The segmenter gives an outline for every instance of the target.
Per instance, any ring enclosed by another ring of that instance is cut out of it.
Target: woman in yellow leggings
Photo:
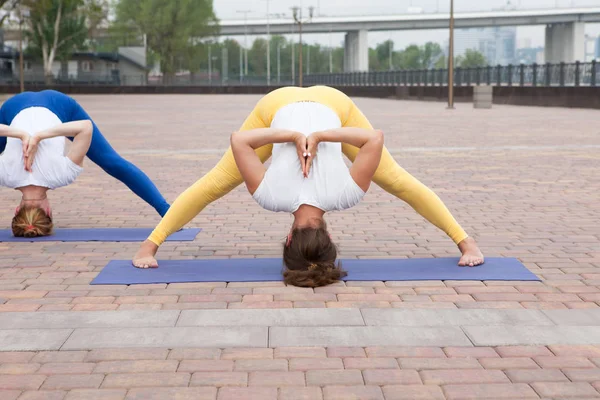
[[[228,193],[244,181],[236,164],[231,147],[214,168],[179,196],[147,240],[143,243],[133,259],[133,265],[139,268],[148,268],[159,267],[154,255],[168,236],[182,228],[209,204]],[[476,266],[483,263],[484,259],[474,239],[470,238],[457,222],[437,195],[397,164],[385,147],[382,154],[380,163],[372,179],[375,183],[391,194],[406,202],[421,215],[434,225],[445,232],[457,245],[462,254],[459,262],[459,266]],[[324,86],[314,86],[309,88],[287,87],[275,90],[262,98],[240,128],[240,132],[256,129],[270,127],[274,117],[278,110],[287,105],[298,102],[315,102],[326,106],[336,113],[343,127],[353,127],[367,129],[373,129],[368,120],[348,96],[338,90]],[[273,146],[269,144],[256,149],[257,154],[263,163],[270,158]],[[343,142],[341,151],[353,162],[359,149]]]

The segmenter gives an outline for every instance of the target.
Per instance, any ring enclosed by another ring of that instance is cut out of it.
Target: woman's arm
[[[29,134],[23,130],[17,129],[5,124],[0,124],[0,155],[4,152],[6,144],[6,137],[21,139],[22,143],[23,154],[25,154],[27,150],[28,140],[29,142]]]
[[[264,177],[266,169],[255,150],[268,144],[292,142],[296,142],[299,152],[302,160],[305,156],[301,156],[306,150],[306,139],[304,135],[297,132],[272,128],[261,128],[242,132],[234,132],[231,136],[231,147],[236,164],[246,184],[250,194],[254,194]]]
[[[353,179],[363,191],[367,191],[370,185],[372,178],[380,163],[384,140],[383,133],[379,130],[348,127],[347,127],[312,133],[308,140],[308,146],[310,155],[307,168],[309,169],[315,154],[319,142],[339,142],[348,144],[358,148],[359,150],[350,169],[350,173]]]
[[[84,120],[65,123],[56,126],[50,129],[39,132],[34,136],[30,137],[25,156],[26,169],[31,170],[35,154],[37,151],[38,145],[42,140],[60,136],[73,137],[73,143],[67,156],[72,161],[76,164],[81,166],[91,143],[93,131],[93,126],[90,120]]]
[[[30,135],[28,133],[22,130],[14,128],[8,125],[0,124],[0,137],[4,137],[15,138],[23,140],[27,139]]]

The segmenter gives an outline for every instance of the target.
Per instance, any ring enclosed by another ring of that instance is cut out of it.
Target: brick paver
[[[109,259],[129,259],[136,249],[137,243],[0,243],[0,312],[88,311],[271,308],[540,309],[598,308],[600,304],[600,259],[597,205],[600,201],[598,111],[497,106],[484,112],[460,103],[451,113],[440,103],[359,99],[355,101],[376,126],[385,132],[387,146],[401,165],[436,191],[488,256],[516,257],[541,278],[543,282],[350,282],[314,289],[285,287],[281,282],[227,283],[217,282],[127,286],[89,284]],[[373,399],[600,398],[600,346],[548,346],[448,347],[402,347],[222,348],[150,348],[28,352],[0,352],[0,399],[63,399],[70,400],[198,399],[225,400]],[[259,96],[129,96],[82,96],[78,97],[117,151],[146,171],[170,202],[217,162],[230,137]],[[358,207],[328,217],[327,222],[344,258],[369,257],[399,258],[457,256],[453,243],[404,204],[374,186]],[[242,186],[203,211],[190,225],[204,228],[194,242],[167,243],[161,248],[160,259],[224,257],[278,257],[290,217],[260,210]],[[85,171],[74,185],[50,193],[57,227],[152,227],[160,220],[153,210],[88,160]],[[12,190],[0,190],[0,203],[11,205],[19,201]],[[12,207],[0,208],[3,227],[8,227]]]

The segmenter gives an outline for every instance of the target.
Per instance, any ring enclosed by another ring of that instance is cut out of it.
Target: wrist
[[[314,139],[317,144],[323,141],[323,131],[318,131],[320,132],[314,132],[312,135]]]
[[[294,131],[288,131],[290,132],[292,141],[295,142],[304,137],[304,135],[302,133]]]

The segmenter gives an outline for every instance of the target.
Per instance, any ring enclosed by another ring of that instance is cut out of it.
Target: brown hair
[[[347,272],[342,269],[339,261],[336,266],[337,249],[327,232],[325,222],[319,228],[297,228],[292,231],[290,240],[284,245],[283,257],[283,261],[286,268],[283,273],[284,283],[302,287],[316,287],[328,285],[336,282],[347,275]]]
[[[51,234],[53,229],[53,223],[51,217],[49,217],[45,210],[39,207],[22,207],[12,220],[12,232],[15,237],[30,237],[47,236]]]

